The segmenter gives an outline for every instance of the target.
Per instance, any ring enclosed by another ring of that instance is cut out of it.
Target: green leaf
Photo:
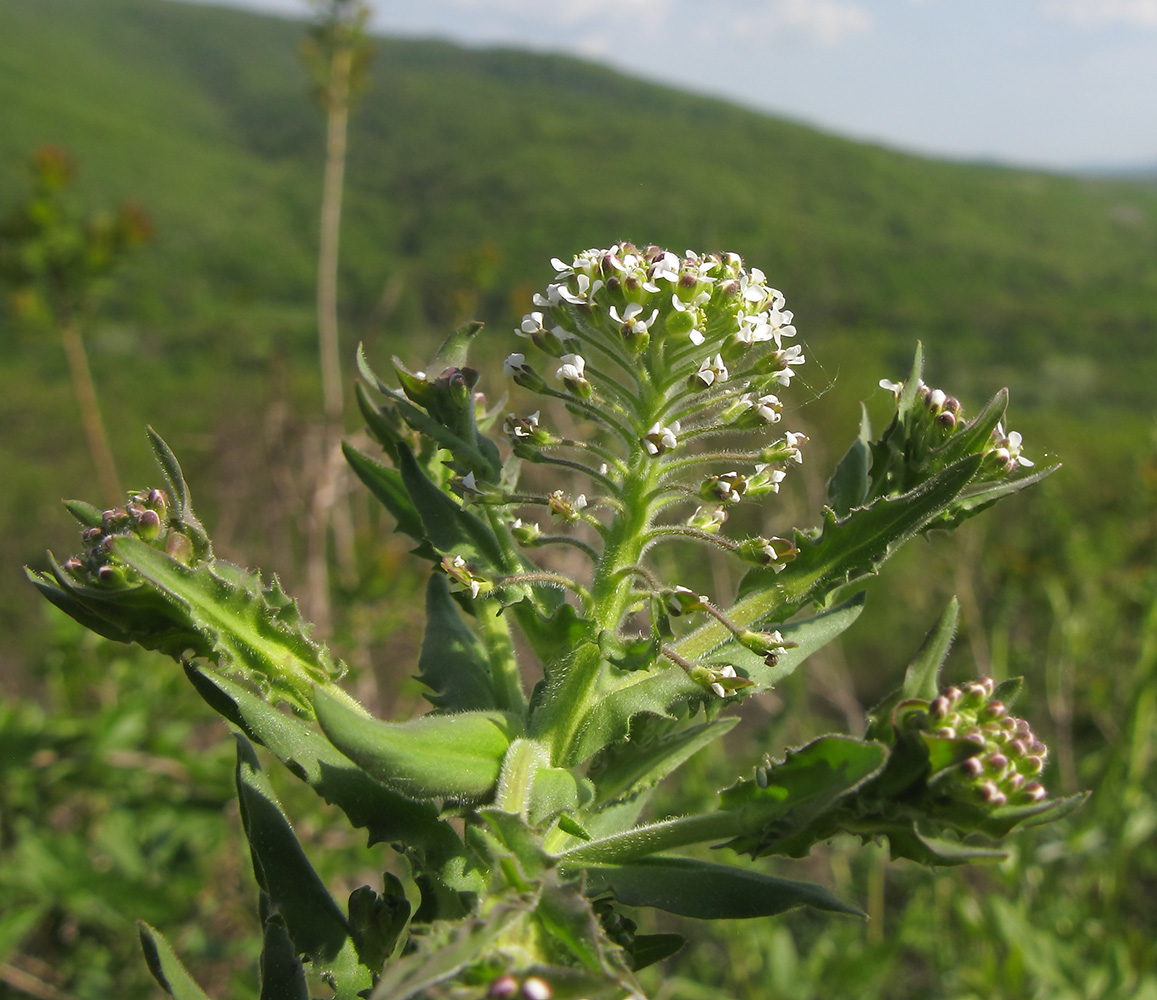
[[[446,367],[462,368],[466,363],[469,349],[472,339],[483,329],[484,323],[477,321],[471,321],[459,327],[444,340],[435,356],[435,361]]]
[[[164,477],[175,508],[168,513],[169,519],[177,522],[193,543],[197,557],[201,559],[212,558],[212,550],[209,538],[202,524],[193,512],[190,493],[178,461],[169,446],[150,425],[147,432],[156,459]]]
[[[672,956],[682,948],[686,940],[682,935],[669,933],[646,935],[635,935],[627,949],[632,961],[632,970],[638,971]]]
[[[98,508],[84,501],[76,500],[69,500],[63,502],[67,510],[85,527],[101,527],[103,523],[103,512]]]
[[[451,978],[479,959],[500,937],[509,934],[512,924],[529,916],[532,904],[518,900],[498,901],[490,906],[485,917],[471,916],[453,923],[441,922],[431,927],[431,933],[414,939],[415,950],[387,966],[370,996],[370,1000],[407,1000],[420,996],[427,990]]]
[[[150,971],[163,990],[177,1000],[210,1000],[191,977],[162,934],[144,922],[139,922],[138,927],[141,944],[145,959]]]
[[[1007,852],[988,847],[968,844],[923,833],[913,827],[887,831],[891,859],[905,858],[927,865],[943,867],[979,862],[997,862],[1008,858]]]
[[[259,966],[261,987],[259,1000],[309,1000],[309,992],[303,964],[297,955],[286,928],[284,920],[279,913],[274,912],[267,916],[264,922],[263,946]]]
[[[907,668],[901,690],[901,697],[905,699],[923,699],[929,701],[937,697],[939,690],[939,673],[953,641],[958,623],[959,605],[957,599],[953,597],[935,626],[929,631],[916,655]]]
[[[308,956],[320,973],[332,979],[336,997],[354,999],[359,991],[371,985],[371,972],[359,964],[346,919],[307,859],[260,766],[252,746],[243,736],[237,735],[238,755],[236,778],[242,821],[249,844],[255,875],[259,884],[282,919],[296,953]]]
[[[493,568],[503,567],[503,558],[500,545],[491,528],[472,513],[462,507],[429,479],[419,466],[408,446],[400,442],[398,446],[399,466],[403,482],[424,524],[426,536],[438,551],[444,554],[461,554],[470,558],[479,558]]]
[[[736,640],[732,639],[708,654],[698,652],[701,642],[696,632],[676,644],[676,650],[686,658],[704,658],[707,663],[720,665],[730,663],[744,676],[752,681],[752,687],[745,689],[745,694],[752,694],[769,689],[789,676],[811,655],[836,638],[856,621],[863,610],[867,594],[861,591],[842,603],[811,618],[777,626],[786,642],[793,642],[797,645],[779,654],[774,664],[767,664],[766,658],[746,648]]]
[[[841,900],[822,886],[778,878],[741,868],[688,858],[663,856],[646,858],[623,865],[586,868],[588,893],[611,892],[620,903],[631,906],[649,906],[694,919],[739,919],[772,916],[800,906],[864,917],[860,909]]]
[[[436,709],[447,712],[494,709],[498,707],[491,680],[490,665],[486,650],[464,622],[451,595],[446,577],[435,573],[429,580],[426,593],[426,610],[427,624],[420,655],[418,680],[429,689],[425,696]]]
[[[382,894],[378,894],[368,885],[361,886],[352,893],[349,900],[349,922],[361,964],[373,970],[379,970],[392,955],[402,934],[410,920],[411,906],[397,877],[387,872],[383,876],[384,885]]]
[[[451,825],[438,819],[438,811],[432,804],[411,800],[375,781],[329,742],[321,733],[303,721],[276,709],[244,686],[218,674],[186,665],[186,673],[196,689],[213,708],[239,727],[252,740],[265,746],[296,776],[311,786],[324,800],[340,808],[354,826],[368,830],[370,846],[379,842],[404,844],[423,853],[427,869],[452,882],[457,889],[477,891],[480,886],[477,875],[464,882],[465,849]]]
[[[839,801],[881,772],[888,758],[887,748],[880,744],[837,735],[829,735],[817,739],[797,750],[788,752],[783,762],[771,764],[760,780],[745,780],[719,794],[722,810],[741,810],[748,816],[752,832],[736,836],[727,846],[755,857],[773,853],[803,856],[816,840],[832,835],[838,827],[834,822],[833,811]]]
[[[823,528],[818,538],[798,536],[799,554],[779,575],[764,569],[751,570],[740,584],[739,601],[727,614],[739,625],[746,626],[753,622],[780,621],[810,601],[824,603],[843,586],[873,574],[894,551],[949,507],[974,476],[981,463],[981,456],[972,456],[953,465],[907,493],[893,498],[881,498],[839,520],[830,509],[825,510]],[[718,623],[713,631],[723,629]]]
[[[991,437],[993,431],[1004,415],[1009,401],[1009,393],[1007,388],[1002,388],[976,417],[955,433],[934,453],[936,459],[942,466],[946,466],[959,459],[982,450]]]
[[[739,721],[738,717],[727,717],[700,724],[668,734],[661,735],[641,744],[632,740],[609,748],[592,769],[591,776],[597,791],[597,803],[602,804],[629,797],[657,784],[701,749],[731,730]]]
[[[604,747],[627,738],[632,718],[639,714],[649,714],[673,719],[672,710],[676,705],[706,696],[704,690],[692,680],[680,666],[659,664],[649,671],[635,671],[621,679],[617,686],[605,692],[594,703],[582,722],[580,730],[570,748],[564,764],[573,766],[583,762]]]
[[[1012,474],[994,482],[979,483],[966,489],[942,516],[932,526],[937,528],[952,529],[1001,500],[1041,481],[1062,467],[1059,463],[1030,473],[1020,474]]]
[[[308,638],[309,625],[301,618],[296,606],[275,581],[265,588],[258,576],[218,562],[187,568],[137,538],[120,536],[111,544],[115,556],[134,570],[171,605],[173,618],[185,625],[223,668],[237,671],[267,684],[273,692],[303,712],[311,712],[310,691],[314,683],[329,685],[341,671],[324,646]]]
[[[858,436],[838,465],[827,487],[828,504],[838,516],[846,516],[852,509],[863,505],[868,497],[871,454],[869,445],[871,432],[867,409],[861,403],[861,422]]]
[[[383,465],[364,455],[344,442],[343,452],[348,463],[361,480],[394,517],[397,522],[396,530],[405,533],[420,542],[425,541],[425,533],[421,517],[415,508],[403,483],[401,474],[396,470]]]
[[[316,689],[314,706],[319,724],[334,746],[377,780],[411,798],[424,799],[448,797],[476,802],[493,792],[499,777],[502,761],[512,741],[520,734],[518,721],[506,713],[477,711],[452,714],[432,714],[399,723],[382,722],[357,712],[325,690]]]

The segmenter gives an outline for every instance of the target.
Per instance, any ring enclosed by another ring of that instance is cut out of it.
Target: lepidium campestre
[[[679,935],[638,933],[631,908],[654,907],[698,919],[766,918],[797,906],[858,915],[858,906],[820,886],[728,863],[728,851],[796,858],[840,832],[888,842],[892,856],[942,866],[1000,854],[994,843],[1018,826],[1061,815],[1080,798],[1050,798],[1042,779],[1048,750],[1009,708],[1019,684],[981,678],[942,689],[938,676],[957,624],[955,601],[929,631],[894,693],[869,714],[865,738],[837,733],[735,762],[741,776],[707,811],[653,821],[645,813],[655,786],[736,724],[731,706],[778,683],[861,615],[866,598],[852,586],[878,569],[908,538],[959,523],[1048,474],[1024,454],[1021,436],[1004,430],[1005,390],[969,419],[958,400],[923,383],[921,349],[903,382],[883,381],[894,415],[878,439],[866,421],[831,477],[815,526],[754,536],[729,530],[739,504],[774,509],[781,484],[809,458],[808,440],[788,417],[794,377],[806,360],[783,295],[735,254],[679,254],[624,243],[552,261],[556,273],[519,324],[502,373],[514,385],[509,406],[489,410],[466,354],[478,325],[461,328],[422,371],[395,360],[391,379],[379,378],[363,355],[358,399],[378,456],[346,448],[349,462],[428,565],[427,632],[416,667],[432,710],[402,723],[376,720],[341,688],[344,669],[316,640],[279,584],[215,558],[174,455],[154,433],[164,486],[132,493],[123,509],[68,504],[84,527],[84,552],[31,577],[51,601],[100,634],[163,651],[182,661],[195,688],[238,732],[238,794],[254,860],[265,939],[260,995],[305,997],[322,982],[339,998],[642,996],[636,971],[679,951]],[[261,758],[281,761],[398,861],[380,884],[334,900],[304,856],[262,770]],[[704,594],[666,570],[665,546],[707,546],[747,566],[736,594]],[[144,926],[141,939],[157,977],[175,997],[203,997],[158,931]],[[697,844],[722,848],[712,861],[686,852]]]

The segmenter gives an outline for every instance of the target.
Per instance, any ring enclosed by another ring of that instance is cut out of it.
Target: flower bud
[[[581,516],[580,511],[586,507],[587,503],[585,495],[581,494],[572,501],[566,497],[562,490],[556,490],[547,496],[548,506],[552,514],[567,522],[573,522],[579,520]]]
[[[665,608],[672,617],[677,617],[690,613],[704,611],[710,599],[705,595],[697,595],[687,587],[678,586],[673,589],[662,592],[661,597]]]
[[[510,532],[518,544],[525,546],[531,546],[537,543],[542,534],[540,526],[535,522],[524,522],[519,518],[510,523]]]
[[[727,518],[726,512],[721,508],[712,508],[698,507],[685,524],[689,527],[695,528],[708,534],[716,534]]]
[[[491,982],[486,993],[487,1000],[512,1000],[519,993],[519,984],[516,978],[508,974],[498,977]]]
[[[556,377],[562,381],[565,388],[570,392],[583,398],[591,397],[592,391],[591,383],[584,377],[585,365],[585,360],[580,354],[565,354],[560,359],[563,363],[556,372]]]
[[[520,995],[524,1000],[553,1000],[553,989],[545,979],[537,976],[531,976],[524,981],[521,988]]]
[[[165,551],[168,556],[183,565],[190,566],[194,557],[194,547],[192,541],[185,535],[179,532],[173,531],[167,536],[165,544]]]
[[[747,491],[747,479],[736,472],[729,472],[719,475],[710,477],[703,482],[699,490],[699,496],[706,500],[712,500],[722,503],[731,503],[738,502]]]
[[[799,551],[791,541],[783,538],[774,537],[769,539],[759,536],[738,543],[735,552],[740,558],[760,566],[770,566],[777,572],[782,571],[786,564],[797,556]]]

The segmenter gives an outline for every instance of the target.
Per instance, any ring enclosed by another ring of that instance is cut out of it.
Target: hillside
[[[406,276],[406,293],[391,328],[440,327],[462,316],[464,289],[481,287],[480,318],[509,323],[524,308],[506,290],[542,281],[549,257],[624,236],[678,246],[732,247],[763,266],[786,289],[809,336],[820,340],[830,329],[886,330],[905,346],[917,334],[943,341],[953,360],[1029,363],[1059,348],[1104,367],[1134,359],[1155,333],[1157,190],[1143,183],[1104,182],[924,160],[842,140],[723,104],[639,82],[574,60],[501,51],[471,51],[437,43],[380,41],[371,86],[354,120],[345,231],[346,304],[355,328],[366,323],[390,276]],[[161,239],[137,267],[138,287],[150,290],[123,313],[191,336],[189,326],[252,312],[259,328],[309,301],[321,122],[306,98],[296,52],[301,24],[162,0],[8,0],[0,14],[0,122],[0,183],[16,192],[23,158],[39,142],[56,141],[76,152],[93,197],[140,200],[156,217]]]
[[[343,290],[348,352],[362,338],[378,358],[396,351],[421,362],[425,347],[455,322],[480,317],[499,332],[515,324],[555,256],[625,238],[683,247],[736,249],[784,289],[814,361],[817,390],[834,378],[848,405],[873,386],[876,369],[901,374],[917,336],[928,342],[934,376],[965,397],[995,384],[1011,384],[1021,413],[1036,403],[1043,423],[1113,410],[1130,433],[1143,424],[1157,373],[1157,184],[1101,181],[927,160],[853,142],[565,58],[382,38],[371,68],[372,82],[354,117],[345,211]],[[249,510],[266,486],[245,447],[258,447],[275,403],[304,424],[316,410],[312,292],[323,121],[308,99],[297,55],[301,23],[163,0],[4,0],[0,19],[0,215],[27,191],[25,163],[34,147],[52,141],[73,151],[81,167],[81,193],[93,206],[136,200],[154,216],[158,239],[136,256],[88,340],[117,452],[130,478],[149,475],[140,428],[149,419],[171,437],[194,471],[211,515],[228,498]],[[45,541],[69,537],[51,498],[85,492],[89,474],[57,349],[4,326],[1,463],[0,534],[20,538],[20,558],[35,561]],[[3,590],[22,586],[5,567]]]

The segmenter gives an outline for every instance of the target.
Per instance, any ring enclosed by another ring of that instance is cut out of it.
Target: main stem
[[[607,530],[603,552],[596,566],[590,590],[594,638],[602,631],[617,631],[632,599],[633,575],[626,571],[640,561],[653,513],[652,501],[662,470],[661,462],[643,453],[642,446],[636,445],[636,454],[619,492],[619,507]],[[543,711],[536,715],[536,732],[549,742],[554,765],[569,766],[579,762],[571,758],[580,729],[599,693],[597,685],[603,663],[595,646],[573,650],[566,662],[557,666],[560,680],[550,693]],[[661,400],[647,393],[640,401],[635,416],[639,427],[649,426],[651,416],[661,405]]]
[[[326,159],[323,181],[318,263],[317,318],[324,418],[320,447],[319,476],[314,495],[308,527],[307,588],[310,613],[322,635],[330,630],[329,576],[326,549],[327,528],[333,523],[338,561],[346,578],[354,576],[352,528],[347,517],[332,517],[337,498],[337,480],[344,465],[330,459],[339,450],[344,406],[341,375],[337,296],[341,208],[347,145],[350,85],[353,51],[349,45],[340,45],[333,53],[326,96],[327,122]]]
[[[61,337],[68,361],[75,393],[81,413],[82,424],[87,438],[90,452],[106,502],[115,505],[123,500],[116,468],[105,430],[86,352],[78,325],[74,318],[67,318],[62,322]]]

